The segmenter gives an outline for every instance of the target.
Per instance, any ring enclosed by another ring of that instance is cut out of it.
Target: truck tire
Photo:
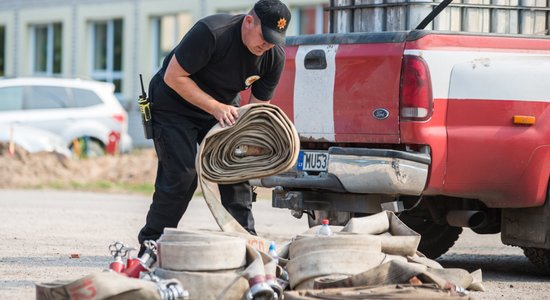
[[[541,270],[547,274],[550,274],[550,249],[546,249],[533,247],[520,247],[524,250],[524,255],[528,258],[531,263]],[[546,207],[544,208],[545,212],[548,208],[547,206],[550,202],[550,181],[548,187],[546,198]]]
[[[546,249],[530,247],[522,247],[524,254],[529,260],[532,263],[544,272],[548,274],[550,271],[550,249]]]
[[[418,250],[430,259],[435,259],[446,253],[454,244],[462,232],[462,227],[453,227],[446,224],[436,224],[430,219],[417,216],[412,216],[406,213],[402,213],[399,217],[406,225],[421,235],[421,239]]]

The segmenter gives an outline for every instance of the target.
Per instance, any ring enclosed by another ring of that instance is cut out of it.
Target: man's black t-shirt
[[[200,88],[215,99],[226,104],[233,104],[239,92],[251,87],[253,96],[261,100],[270,100],[272,97],[284,66],[284,49],[277,45],[259,57],[251,53],[242,42],[241,27],[245,15],[237,15],[217,14],[199,20],[185,36],[178,45],[165,59],[162,67],[156,75],[162,78],[172,55],[175,55],[178,62]],[[154,109],[171,111],[186,115],[200,117],[209,117],[209,114],[180,97],[174,90],[163,83],[155,89],[155,94],[151,95],[154,105]]]

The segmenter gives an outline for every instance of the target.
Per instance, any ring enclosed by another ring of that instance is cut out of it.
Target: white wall
[[[30,26],[34,24],[62,22],[63,34],[63,46],[62,77],[73,77],[90,78],[92,71],[91,66],[93,53],[91,47],[90,24],[94,21],[122,18],[124,26],[123,55],[123,76],[122,99],[134,99],[139,91],[138,74],[143,74],[146,83],[154,72],[152,36],[152,21],[154,17],[167,14],[175,14],[181,12],[190,13],[194,22],[203,17],[223,10],[232,11],[246,11],[253,7],[255,0],[121,0],[114,1],[102,0],[43,0],[39,1],[23,0],[1,0],[0,5],[0,23],[6,27],[6,76],[27,76],[32,74],[31,65],[32,50],[30,49],[31,35]],[[328,1],[316,0],[284,0],[291,10],[293,7],[328,3]],[[291,19],[288,32],[295,32]]]

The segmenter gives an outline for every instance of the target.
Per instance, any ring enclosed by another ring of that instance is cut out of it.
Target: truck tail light
[[[424,60],[420,56],[405,55],[403,61],[402,73],[400,89],[400,114],[401,120],[408,121],[423,121],[428,119],[431,117],[433,109],[433,101],[431,81],[429,70]]]

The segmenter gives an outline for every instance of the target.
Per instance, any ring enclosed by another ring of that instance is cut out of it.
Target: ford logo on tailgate
[[[383,120],[389,117],[389,111],[385,109],[381,108],[378,108],[373,111],[373,117],[379,120]]]

